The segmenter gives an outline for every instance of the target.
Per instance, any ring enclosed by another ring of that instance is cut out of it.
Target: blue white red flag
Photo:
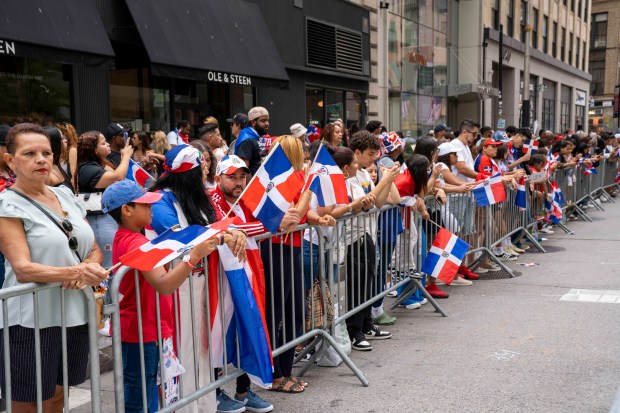
[[[463,259],[470,245],[444,228],[441,228],[438,233],[429,251],[422,267],[421,271],[444,282],[449,285],[455,277]]]
[[[343,173],[325,147],[321,144],[309,172],[309,184],[308,188],[316,195],[319,206],[323,207],[338,204],[348,204],[348,199],[346,185]]]
[[[253,177],[240,197],[252,213],[270,232],[276,233],[285,214],[296,196],[303,187],[304,181],[295,171],[292,165],[281,147],[277,144]]]
[[[620,183],[620,168],[617,172],[617,174],[614,180],[615,183]]]
[[[525,177],[521,177],[517,182],[517,190],[514,202],[514,204],[518,207],[522,209],[525,209],[527,205],[526,196],[525,181]]]
[[[531,151],[532,154],[535,154],[539,146],[539,140],[537,139],[529,139],[528,141],[523,144],[522,152],[525,154]]]
[[[125,178],[132,181],[144,188],[148,188],[153,183],[154,179],[147,171],[142,168],[132,159],[129,160],[129,167]]]
[[[248,239],[246,248],[247,260],[242,263],[232,253],[227,245],[218,246],[219,259],[227,277],[209,277],[209,299],[211,322],[211,351],[214,366],[219,368],[231,362],[235,367],[243,369],[254,383],[263,388],[270,388],[272,384],[273,365],[271,348],[266,321],[265,305],[266,301],[264,271],[258,248],[254,239]],[[228,360],[223,360],[225,354]],[[220,303],[220,296],[224,301]]]
[[[166,264],[190,250],[196,245],[213,237],[229,227],[233,220],[227,219],[213,224],[209,226],[192,225],[180,230],[170,228],[149,242],[132,251],[129,252],[119,258],[119,260],[123,265],[143,271],[149,271],[153,269]]]
[[[565,202],[564,197],[559,187],[555,181],[552,181],[550,185],[550,190],[547,198],[545,202],[546,219],[551,222],[555,224],[559,223],[561,220],[563,215],[562,206]]]
[[[555,180],[552,180],[550,184],[550,193],[552,194],[552,198],[556,204],[557,203],[560,207],[566,203],[565,198],[559,186]]]
[[[321,134],[321,129],[316,127],[315,125],[310,125],[307,127],[306,138],[310,144],[311,143],[319,139]]]
[[[597,170],[592,166],[590,166],[585,168],[583,174],[585,175],[583,176],[588,176],[592,174],[597,174]]]
[[[480,207],[486,206],[505,201],[507,197],[503,183],[500,174],[496,174],[477,185],[472,189],[477,205]]]

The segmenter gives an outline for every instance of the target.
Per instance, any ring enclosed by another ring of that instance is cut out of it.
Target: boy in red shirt
[[[165,360],[177,360],[172,349],[172,338],[174,329],[172,293],[180,286],[191,273],[194,266],[206,256],[215,250],[222,236],[220,235],[197,245],[183,257],[183,263],[168,271],[162,266],[147,272],[138,272],[138,278],[140,297],[136,297],[136,286],[134,273],[130,271],[120,283],[119,292],[123,298],[119,304],[120,310],[125,406],[125,412],[143,412],[142,385],[140,363],[140,348],[138,314],[138,302],[141,310],[147,405],[152,408],[158,409],[156,388],[159,359],[156,306],[156,291],[160,294],[159,298],[163,356]],[[148,239],[143,235],[144,227],[150,224],[152,219],[151,205],[161,198],[162,194],[146,191],[134,182],[125,180],[113,184],[106,189],[102,197],[102,210],[114,218],[119,226],[114,238],[112,248],[112,256],[113,264],[118,263],[121,256],[147,243]],[[177,376],[185,370],[177,363]],[[166,375],[166,383],[171,378]]]

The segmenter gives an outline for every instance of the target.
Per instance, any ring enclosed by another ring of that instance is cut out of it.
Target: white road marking
[[[575,289],[571,289],[568,293],[564,294],[560,299],[562,301],[585,302],[607,303],[614,304],[620,304],[620,290],[597,290]]]

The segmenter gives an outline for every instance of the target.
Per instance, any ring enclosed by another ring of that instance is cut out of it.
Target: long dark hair
[[[43,128],[47,133],[50,139],[50,145],[52,150],[53,156],[53,164],[58,167],[63,177],[65,182],[72,188],[73,188],[70,177],[62,167],[60,163],[60,160],[63,154],[62,139],[62,135],[60,131],[57,127],[51,126],[47,126]]]
[[[429,159],[425,156],[420,154],[414,154],[407,160],[406,164],[410,174],[415,184],[414,189],[414,194],[420,196],[426,195],[429,177],[428,170],[430,163]]]
[[[433,156],[437,149],[437,141],[433,138],[429,137],[425,137],[418,140],[415,147],[413,153],[425,156],[429,162],[433,162]]]
[[[167,188],[172,191],[178,202],[190,225],[207,225],[216,221],[216,217],[215,210],[208,197],[205,191],[204,184],[202,178],[202,168],[196,167],[191,170],[179,173],[168,173],[160,177],[150,189],[150,191],[162,190]]]
[[[211,148],[201,140],[194,140],[189,143],[201,152],[201,153],[208,152],[210,159],[210,164],[207,176],[207,181],[213,184],[215,181],[215,177],[217,162],[218,164],[216,157],[213,152]]]

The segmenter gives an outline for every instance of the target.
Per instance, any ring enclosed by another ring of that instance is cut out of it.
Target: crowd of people
[[[309,188],[298,193],[279,226],[291,236],[275,236],[258,244],[264,269],[266,325],[274,349],[294,339],[303,325],[306,297],[315,279],[330,272],[336,281],[346,279],[347,309],[357,308],[390,285],[394,272],[416,270],[399,268],[393,263],[406,255],[410,264],[419,238],[424,255],[432,225],[422,225],[422,236],[398,207],[369,215],[367,211],[387,205],[407,206],[433,224],[445,226],[472,245],[478,245],[490,228],[476,228],[482,210],[467,195],[478,182],[499,174],[506,188],[516,188],[518,180],[543,170],[548,176],[560,169],[587,168],[618,157],[620,135],[602,131],[554,133],[545,129],[534,137],[529,129],[510,126],[504,131],[497,131],[465,118],[454,131],[442,123],[409,146],[400,132],[391,132],[375,119],[362,128],[336,120],[318,131],[296,122],[284,136],[269,136],[270,117],[266,108],[255,107],[230,119],[231,140],[224,141],[217,119],[209,116],[193,135],[190,122],[181,120],[170,133],[133,131],[113,122],[104,132],[90,131],[80,134],[68,123],[44,127],[28,123],[0,127],[0,249],[6,264],[1,267],[3,288],[30,282],[61,282],[64,291],[51,289],[38,294],[44,411],[63,411],[62,324],[67,326],[69,386],[84,382],[88,357],[86,302],[80,288],[99,288],[114,274],[109,271],[124,254],[147,243],[149,233],[160,234],[175,226],[208,225],[235,216],[243,222],[200,244],[178,259],[171,269],[160,267],[139,274],[137,286],[133,276],[124,277],[119,288],[125,405],[128,412],[143,410],[141,355],[143,351],[147,402],[153,412],[158,404],[159,344],[168,360],[181,353],[183,391],[186,395],[204,386],[220,373],[212,369],[206,348],[194,349],[194,342],[202,336],[191,326],[211,323],[204,311],[188,316],[204,304],[210,273],[217,273],[217,245],[227,244],[238,259],[245,259],[247,239],[269,232],[239,198],[273,146],[281,147],[302,181],[319,149],[325,147],[345,178],[348,203],[320,206],[316,195]],[[8,324],[11,346],[10,368],[13,411],[29,411],[36,401],[34,311],[31,297],[8,300]],[[345,319],[352,350],[372,351],[372,341],[392,338],[385,328],[398,320],[384,310],[380,299]],[[178,411],[269,412],[274,406],[252,391],[248,375],[239,376],[233,397],[221,389]],[[292,348],[273,358],[273,392],[302,393],[309,384],[293,374],[294,354],[302,348]],[[472,285],[480,274],[501,270],[489,257],[469,268],[473,254],[460,267],[451,285]],[[530,247],[509,237],[492,248],[496,260],[514,261]],[[126,178],[132,162],[149,172],[153,178],[146,190]],[[450,296],[433,277],[424,281],[426,292],[439,300]],[[400,304],[412,311],[428,302],[418,290]],[[528,183],[529,192],[543,196],[549,192],[548,181]],[[180,325],[176,326],[171,293],[178,291]],[[534,229],[539,233],[553,233],[552,225],[542,220]],[[295,231],[298,225],[306,223],[322,230]],[[506,218],[496,213],[492,225],[501,226]],[[319,242],[328,246],[325,259],[319,256]],[[61,299],[67,309],[64,322],[59,314]],[[159,295],[160,320],[156,315],[156,291]],[[141,311],[142,335],[139,331],[137,302]],[[332,269],[321,268],[321,262],[332,262]],[[174,342],[174,330],[180,331],[180,342]],[[158,341],[158,323],[164,342]],[[0,375],[4,394],[4,369]]]

